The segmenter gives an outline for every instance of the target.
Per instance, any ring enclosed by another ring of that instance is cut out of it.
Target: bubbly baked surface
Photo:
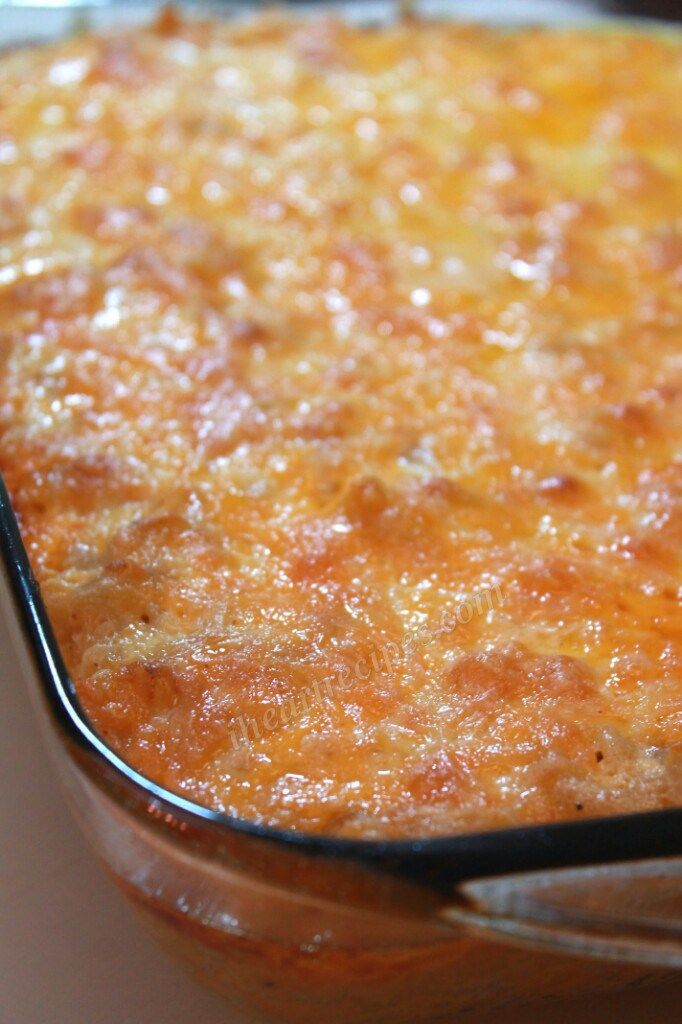
[[[183,23],[168,14],[154,27],[6,54],[0,62],[0,460],[55,629],[84,706],[100,734],[138,769],[176,791],[233,814],[288,828],[363,837],[427,835],[664,807],[682,798],[682,45],[672,37],[536,30],[514,32],[413,22],[375,31],[272,15],[242,24]]]

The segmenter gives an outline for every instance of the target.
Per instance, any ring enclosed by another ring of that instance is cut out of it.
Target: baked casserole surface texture
[[[271,14],[245,22],[185,22],[169,14],[145,30],[75,37],[47,47],[9,52],[0,61],[0,461],[56,634],[86,712],[107,743],[147,776],[203,804],[269,825],[355,837],[424,836],[672,806],[682,798],[682,413],[682,46],[678,38],[614,31],[497,30],[415,21],[376,29]]]

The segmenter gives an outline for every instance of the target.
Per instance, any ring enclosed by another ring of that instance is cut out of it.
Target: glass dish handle
[[[592,867],[567,868],[516,874],[465,882],[458,889],[459,903],[447,905],[440,913],[446,921],[498,939],[568,954],[682,969],[682,860],[680,856]]]

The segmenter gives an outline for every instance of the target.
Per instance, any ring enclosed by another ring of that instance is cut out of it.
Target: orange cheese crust
[[[515,32],[415,22],[374,30],[270,15],[241,24],[183,22],[169,15],[148,29],[108,36],[82,35],[57,45],[5,55],[0,62],[0,461],[59,641],[87,712],[104,738],[141,772],[186,796],[236,815],[287,828],[362,837],[427,835],[670,806],[682,798],[682,413],[682,46],[678,38],[533,29]]]

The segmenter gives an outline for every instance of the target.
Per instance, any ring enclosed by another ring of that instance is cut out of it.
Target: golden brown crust
[[[165,20],[156,28],[104,37],[86,36],[0,61],[0,459],[58,636],[88,713],[107,740],[142,771],[197,800],[275,825],[358,836],[429,834],[666,806],[679,801],[682,779],[682,638],[680,616],[682,502],[680,345],[682,328],[682,48],[679,42],[638,35],[530,30],[511,34],[417,22],[378,31],[272,15],[238,26]]]

